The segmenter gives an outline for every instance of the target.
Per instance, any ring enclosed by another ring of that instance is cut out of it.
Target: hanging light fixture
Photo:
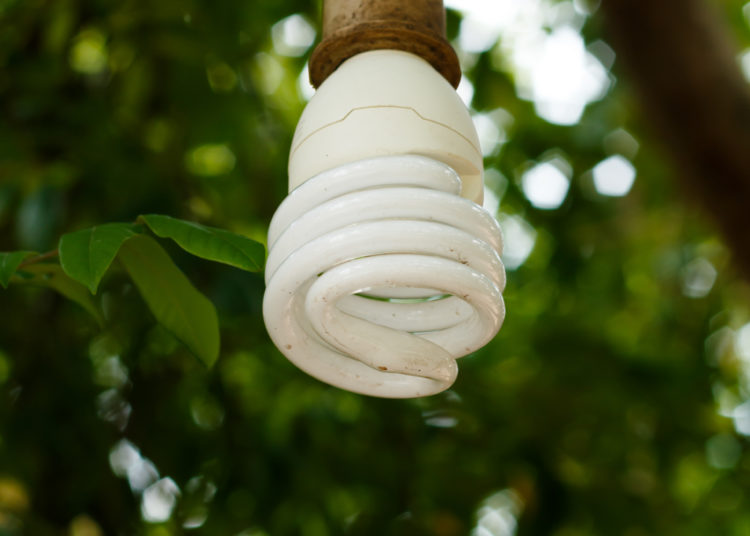
[[[269,228],[264,317],[270,336],[282,353],[302,370],[327,383],[359,393],[396,398],[425,396],[448,389],[457,376],[456,359],[482,347],[498,332],[504,318],[503,291],[506,277],[500,256],[503,241],[495,218],[482,208],[482,155],[471,117],[454,89],[460,77],[456,55],[445,40],[443,1],[419,0],[405,6],[386,0],[330,0],[324,5],[324,39],[310,58],[311,81],[319,88],[304,110],[294,135],[289,162],[289,195],[276,212]]]

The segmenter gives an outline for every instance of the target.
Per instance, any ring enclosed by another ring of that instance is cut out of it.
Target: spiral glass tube
[[[293,190],[277,211],[270,226],[263,318],[273,341],[288,359],[311,375],[327,383],[359,393],[394,398],[425,396],[445,390],[454,382],[457,372],[456,359],[484,346],[498,331],[505,315],[502,294],[506,277],[500,257],[503,241],[496,219],[480,206],[460,196],[461,180],[452,167],[431,158],[415,155],[397,155],[363,159],[322,172]]]

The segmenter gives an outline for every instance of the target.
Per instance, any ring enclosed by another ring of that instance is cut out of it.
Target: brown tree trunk
[[[645,113],[673,157],[689,190],[713,218],[721,230],[739,268],[750,280],[750,87],[741,74],[736,59],[737,50],[730,38],[731,33],[714,4],[706,0],[602,0],[601,8],[609,40],[635,88]]]

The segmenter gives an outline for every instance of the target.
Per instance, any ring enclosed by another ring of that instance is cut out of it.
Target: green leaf
[[[3,288],[7,288],[8,285],[12,276],[16,271],[18,267],[25,258],[33,254],[33,252],[27,251],[15,251],[13,252],[0,252],[0,284]]]
[[[91,314],[95,317],[100,326],[103,325],[103,317],[100,309],[85,286],[66,275],[58,264],[54,263],[40,263],[26,266],[23,269],[23,274],[31,274],[32,278],[19,278],[19,282],[50,288],[55,290],[64,296],[80,305]]]
[[[138,220],[144,223],[159,237],[172,239],[183,249],[192,254],[205,259],[223,263],[248,271],[254,272],[262,270],[265,258],[265,249],[263,245],[244,236],[221,229],[206,226],[162,215],[141,215]]]
[[[87,286],[92,294],[96,293],[99,282],[115,257],[123,242],[140,232],[136,225],[121,223],[109,223],[63,235],[59,244],[60,263],[66,274]]]
[[[188,279],[175,265],[167,254],[155,240],[145,235],[136,235],[122,244],[118,255],[157,321],[170,331],[188,347],[206,366],[211,366],[219,355],[219,330],[217,314],[213,305],[205,296],[195,289]]]

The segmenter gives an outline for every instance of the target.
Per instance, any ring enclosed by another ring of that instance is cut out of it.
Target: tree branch
[[[682,172],[685,185],[716,222],[733,254],[734,260],[746,279],[750,279],[750,87],[742,76],[736,61],[736,48],[729,38],[731,33],[715,6],[704,0],[602,0],[601,9],[609,38],[641,101],[642,107]]]

